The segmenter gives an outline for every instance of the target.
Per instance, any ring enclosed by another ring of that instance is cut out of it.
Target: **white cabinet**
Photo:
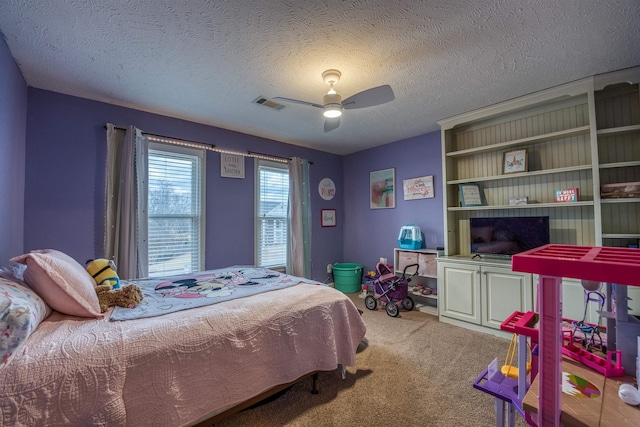
[[[438,273],[440,288],[440,320],[447,321],[451,319],[458,320],[494,329],[499,329],[501,323],[515,311],[529,311],[533,309],[533,291],[531,274],[511,271],[510,264],[497,262],[493,264],[489,261],[475,262],[467,258],[447,258],[438,260]]]
[[[409,284],[409,295],[414,301],[417,310],[438,316],[438,293],[437,266],[436,260],[438,255],[438,250],[434,249],[419,249],[415,250],[396,248],[394,250],[394,274],[401,276],[405,268],[413,264],[418,264],[418,270],[417,275],[412,278]],[[406,270],[407,275],[410,276],[416,272],[416,267],[411,267]]]

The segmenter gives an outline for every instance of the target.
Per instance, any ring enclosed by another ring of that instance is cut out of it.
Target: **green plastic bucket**
[[[362,271],[363,267],[361,264],[349,263],[337,263],[332,266],[335,288],[345,293],[351,293],[360,292],[362,287]]]

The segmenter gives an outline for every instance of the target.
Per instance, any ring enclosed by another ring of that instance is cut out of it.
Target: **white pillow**
[[[81,317],[102,318],[98,300],[95,290],[95,282],[83,266],[72,258],[62,252],[50,249],[33,251],[27,254],[12,258],[11,261],[26,264],[27,268],[24,273],[24,279],[27,285],[41,296],[49,306],[58,311],[67,314]]]

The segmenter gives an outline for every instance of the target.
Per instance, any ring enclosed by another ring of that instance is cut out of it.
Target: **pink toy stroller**
[[[412,298],[408,296],[408,283],[418,272],[418,264],[407,265],[404,269],[401,277],[396,276],[385,264],[378,263],[376,267],[377,276],[374,283],[374,295],[368,295],[365,299],[365,306],[370,310],[376,310],[379,299],[389,316],[396,317],[399,315],[399,308],[397,303],[400,303],[404,309],[411,311],[414,307],[414,302]],[[415,273],[407,278],[407,269],[415,267]]]

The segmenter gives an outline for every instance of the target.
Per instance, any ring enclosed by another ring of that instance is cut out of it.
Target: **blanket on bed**
[[[128,308],[116,307],[110,316],[110,320],[127,320],[158,316],[187,309],[204,306],[260,293],[288,287],[301,283],[323,285],[316,281],[288,275],[264,268],[247,266],[234,266],[228,268],[204,271],[195,274],[128,281],[138,285],[142,290],[144,298],[138,306],[132,309]]]

